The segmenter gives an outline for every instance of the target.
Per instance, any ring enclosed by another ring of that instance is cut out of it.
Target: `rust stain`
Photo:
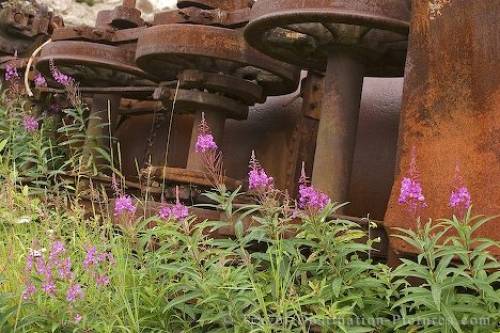
[[[463,178],[471,193],[474,213],[493,216],[500,212],[500,169],[499,165],[500,147],[500,103],[499,90],[500,52],[498,32],[500,28],[497,18],[500,13],[500,2],[459,0],[454,0],[439,19],[433,20],[425,34],[413,33],[410,38],[407,72],[405,83],[400,133],[399,161],[391,197],[385,219],[390,234],[393,227],[416,228],[416,221],[397,203],[401,179],[409,162],[411,146],[417,147],[419,168],[424,191],[429,207],[422,212],[422,219],[451,217],[452,211],[448,204],[453,183],[454,167],[457,162],[462,166]],[[479,231],[477,236],[486,236],[500,241],[500,226],[498,219]],[[421,31],[421,12],[415,11],[412,23],[412,31]],[[404,252],[411,251],[402,241],[391,240],[395,249]],[[417,9],[421,1],[413,1]],[[500,249],[495,253],[500,255]]]

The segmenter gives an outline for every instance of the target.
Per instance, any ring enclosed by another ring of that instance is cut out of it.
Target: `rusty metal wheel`
[[[267,56],[248,46],[239,31],[216,27],[185,24],[170,24],[157,26],[146,29],[139,38],[137,46],[136,57],[136,64],[145,71],[159,77],[163,80],[170,80],[176,77],[172,75],[188,69],[197,69],[204,72],[222,73],[256,83],[264,88],[264,95],[282,95],[295,91],[299,81],[299,70],[293,66],[282,63]]]
[[[107,86],[109,85],[124,86],[145,85],[152,84],[153,77],[135,66],[133,59],[133,52],[124,48],[108,45],[79,41],[57,41],[47,45],[42,51],[36,65],[37,69],[46,75],[50,77],[50,69],[49,63],[52,59],[61,71],[75,78],[82,86],[91,87]]]
[[[252,8],[250,22],[244,31],[246,39],[250,45],[274,58],[306,68],[325,70],[329,53],[334,49],[345,48],[354,51],[366,65],[366,76],[400,76],[404,67],[409,27],[409,2],[404,0],[367,0],[357,1],[335,0],[309,0],[305,1],[289,0],[258,0]]]

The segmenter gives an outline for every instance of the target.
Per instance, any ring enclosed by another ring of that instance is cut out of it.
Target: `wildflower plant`
[[[410,164],[408,172],[406,176],[402,178],[399,198],[398,200],[399,204],[405,206],[408,211],[415,217],[421,209],[428,207],[426,201],[423,191],[422,185],[419,178],[419,173],[417,169],[416,159],[417,159],[416,153],[416,149],[414,146],[412,149]]]
[[[460,217],[464,216],[467,211],[471,206],[472,202],[470,193],[467,187],[464,182],[463,178],[461,174],[459,166],[457,162],[453,184],[453,188],[451,194],[450,193],[449,205],[453,210],[455,214],[459,215]]]

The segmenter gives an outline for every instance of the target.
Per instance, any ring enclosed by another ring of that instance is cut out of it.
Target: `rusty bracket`
[[[321,103],[323,98],[324,92],[324,79],[322,74],[312,73],[311,70],[306,78],[302,79],[301,90],[301,95],[303,98],[303,108],[304,116],[308,117],[312,119],[319,120],[321,113]]]
[[[135,28],[147,25],[141,17],[141,11],[135,8],[135,2],[133,6],[118,6],[111,10],[103,10],[98,13],[96,23],[96,27],[101,28],[110,28],[116,30]]]
[[[4,26],[9,33],[23,37],[32,38],[41,35],[49,35],[52,31],[53,25],[62,25],[62,19],[49,13],[45,15],[36,15],[32,13],[28,13],[17,10],[14,8],[8,7],[1,10],[0,20],[0,24]]]

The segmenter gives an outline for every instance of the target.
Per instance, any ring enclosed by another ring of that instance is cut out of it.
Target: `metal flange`
[[[211,93],[195,90],[176,89],[159,87],[155,93],[155,98],[160,100],[167,101],[166,107],[170,107],[172,101],[175,97],[176,107],[181,113],[193,113],[202,110],[206,112],[221,113],[225,118],[229,118],[239,120],[244,120],[248,118],[249,107],[233,99]]]
[[[196,70],[185,70],[178,75],[179,85],[181,89],[192,89],[205,90],[209,92],[220,94],[233,99],[241,101],[250,107],[256,103],[261,103],[265,102],[265,98],[262,87],[252,82],[246,80],[223,74],[215,73],[207,73]]]
[[[49,63],[52,59],[60,69],[65,73],[75,78],[83,86],[100,86],[113,85],[120,86],[141,85],[154,84],[150,81],[155,79],[134,65],[134,55],[133,51],[127,49],[114,46],[80,41],[56,41],[45,46],[37,62],[36,67],[42,73],[50,77],[50,68]]]
[[[369,0],[357,1],[335,0],[309,0],[305,1],[287,0],[258,0],[252,8],[250,22],[244,32],[249,44],[274,58],[306,68],[325,70],[329,53],[333,50],[341,48],[351,49],[367,64],[366,76],[393,76],[402,74],[406,54],[410,7],[408,0]]]
[[[145,30],[139,37],[136,54],[136,62],[138,66],[147,72],[158,76],[163,80],[173,80],[176,74],[188,69],[198,69],[205,72],[223,73],[257,83],[264,88],[265,95],[282,95],[295,91],[299,81],[299,69],[275,60],[255,50],[247,45],[240,32],[223,28],[186,24],[171,24],[151,27]]]

